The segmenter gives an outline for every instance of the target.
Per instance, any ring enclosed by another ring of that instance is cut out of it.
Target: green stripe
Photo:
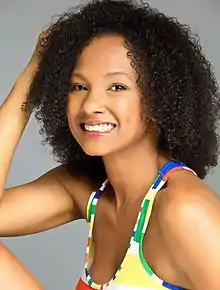
[[[91,286],[93,282],[92,281],[90,278],[88,281],[89,286]]]
[[[89,223],[91,220],[91,215],[95,215],[96,207],[97,206],[91,203],[90,205],[88,217]]]
[[[144,235],[143,233],[140,241],[139,252],[139,256],[142,264],[147,273],[151,276],[154,274],[155,274],[148,264],[143,255],[143,239]]]
[[[137,229],[135,234],[134,239],[136,242],[140,242],[142,233],[142,231],[145,221],[147,211],[149,206],[149,202],[150,202],[147,198],[144,203],[144,204],[141,214]]]

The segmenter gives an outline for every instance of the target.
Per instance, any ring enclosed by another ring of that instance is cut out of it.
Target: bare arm
[[[10,252],[1,242],[0,244],[0,289],[15,290],[13,289],[20,290],[44,290],[43,286],[39,284],[36,280],[34,276],[22,265],[19,262],[15,257],[12,252]]]
[[[5,185],[8,173],[14,153],[30,116],[31,112],[26,112],[21,110],[22,104],[26,102],[30,84],[33,78],[34,73],[38,65],[38,56],[35,52],[27,67],[17,80],[13,88],[0,109],[0,173],[0,236],[10,236],[23,235],[42,231],[81,217],[80,212],[74,204],[73,198],[63,184],[62,178],[65,174],[64,168],[59,167],[47,173],[38,179],[30,183],[5,190]]]
[[[3,103],[0,108],[0,136],[1,140],[0,145],[0,201],[4,191],[4,188],[8,173],[14,153],[19,142],[23,132],[29,119],[31,112],[26,112],[21,109],[23,104],[27,101],[27,97],[29,92],[29,88],[34,76],[35,72],[38,67],[39,61],[38,52],[41,36],[40,36],[37,43],[36,48],[27,66],[21,75],[17,79],[11,91]]]
[[[61,166],[50,171],[34,181],[17,187],[7,189],[3,194],[0,207],[0,236],[17,236],[35,233],[47,230],[77,219],[82,218],[82,214],[76,205],[73,198],[63,185],[62,178],[65,174],[65,169]],[[74,180],[72,182],[74,185]]]

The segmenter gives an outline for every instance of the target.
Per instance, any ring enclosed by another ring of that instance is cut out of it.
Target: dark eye
[[[82,84],[73,84],[71,87],[71,91],[80,91],[87,90],[86,86]]]
[[[123,91],[127,89],[128,88],[124,85],[118,84],[116,84],[114,85],[109,89],[115,92],[119,91]]]

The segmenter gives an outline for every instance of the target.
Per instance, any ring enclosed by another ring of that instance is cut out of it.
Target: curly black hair
[[[41,61],[30,89],[27,106],[33,107],[35,111],[35,116],[42,126],[40,132],[43,136],[43,143],[48,143],[52,149],[52,153],[57,161],[66,164],[72,174],[88,178],[100,182],[106,177],[106,173],[101,156],[89,156],[85,154],[71,133],[68,125],[66,113],[67,99],[70,87],[70,79],[78,58],[83,50],[93,38],[109,33],[117,34],[123,36],[129,47],[129,55],[133,68],[137,71],[138,77],[137,83],[142,93],[143,103],[147,104],[148,111],[156,120],[158,146],[159,150],[169,153],[172,158],[183,162],[196,171],[200,178],[205,178],[209,168],[217,165],[219,144],[217,129],[219,119],[220,97],[219,90],[211,64],[205,57],[200,46],[198,36],[193,35],[188,26],[180,24],[176,18],[168,17],[142,2],[138,3],[128,0],[94,0],[63,13],[56,22],[51,24],[49,31],[42,44]]]

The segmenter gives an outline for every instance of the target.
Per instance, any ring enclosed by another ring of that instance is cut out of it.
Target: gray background
[[[84,251],[86,243],[87,227],[85,223],[80,221],[40,234],[24,237],[4,239],[6,244],[26,266],[30,268],[37,278],[48,290],[73,289],[79,275],[83,267]],[[58,0],[34,1],[22,0],[18,1],[12,0],[0,0],[0,104],[7,95],[15,80],[26,64],[34,48],[38,35],[44,26],[50,22],[51,16],[61,13],[80,2],[65,0]],[[172,16],[177,16],[181,22],[191,25],[194,31],[201,35],[201,42],[208,57],[214,65],[218,79],[220,79],[220,39],[219,35],[220,25],[220,2],[216,0],[153,0],[149,2],[151,5]],[[31,118],[16,152],[8,179],[7,186],[16,185],[33,179],[56,165],[46,148],[41,145],[41,140],[38,131],[39,127],[33,118]],[[210,173],[206,181],[217,193],[220,193],[220,182],[218,178],[220,171],[219,167]]]

